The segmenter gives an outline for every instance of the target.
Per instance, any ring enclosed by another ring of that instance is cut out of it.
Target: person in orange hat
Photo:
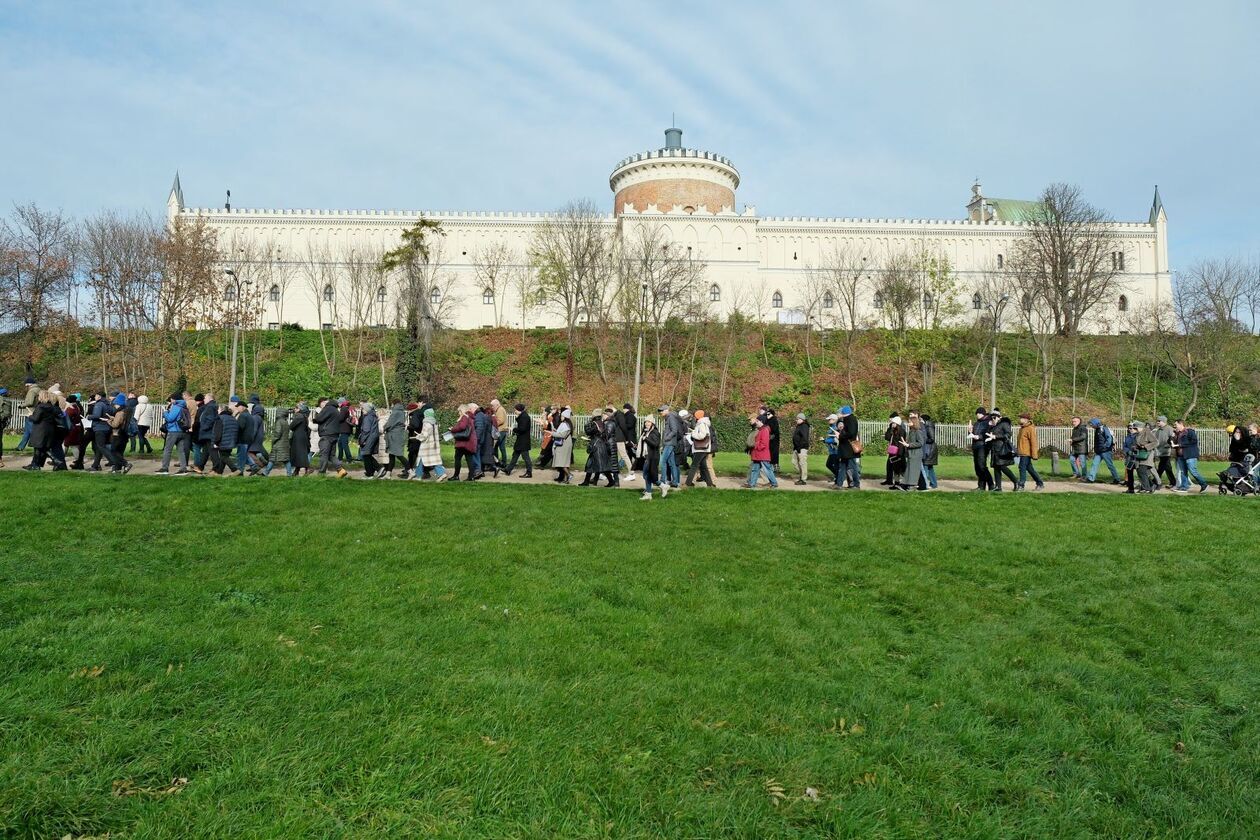
[[[687,487],[694,486],[696,474],[700,473],[701,478],[708,487],[714,487],[712,466],[713,448],[713,436],[711,422],[703,410],[696,410],[694,414],[696,422],[695,427],[688,433],[692,443],[692,461],[686,482]]]

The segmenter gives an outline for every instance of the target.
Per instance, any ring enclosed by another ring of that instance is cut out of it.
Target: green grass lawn
[[[1250,530],[1254,499],[1090,496],[696,493],[641,504],[635,494],[548,487],[428,486],[325,481],[222,482],[0,473],[5,536],[0,588],[0,835],[28,837],[410,836],[477,837],[1254,837],[1260,829],[1260,732],[1254,711],[1260,680],[1259,582]]]

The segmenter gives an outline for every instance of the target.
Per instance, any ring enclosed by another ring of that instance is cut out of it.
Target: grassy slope
[[[0,833],[24,836],[133,832],[138,836],[437,834],[445,836],[1076,836],[1246,836],[1260,829],[1260,732],[1250,708],[1260,685],[1260,640],[1253,617],[1260,579],[1237,530],[1248,500],[1204,498],[1189,518],[1172,499],[704,493],[642,505],[631,494],[589,493],[575,506],[572,488],[430,487],[323,482],[199,483],[140,478],[110,483],[70,476],[0,476],[7,540],[0,568]],[[115,780],[160,788],[176,776],[191,780],[178,795],[112,797]],[[1169,526],[1178,534],[1176,554],[1159,551]],[[782,784],[787,800],[772,805],[769,779]],[[800,798],[808,785],[822,792],[818,803]]]

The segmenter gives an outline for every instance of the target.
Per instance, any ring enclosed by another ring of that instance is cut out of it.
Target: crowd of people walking
[[[22,469],[125,473],[133,468],[128,455],[155,452],[149,437],[161,439],[161,475],[268,475],[281,468],[288,477],[317,474],[347,477],[354,461],[362,462],[362,477],[377,480],[477,481],[489,474],[532,478],[535,469],[555,471],[554,483],[573,484],[579,445],[586,453],[579,486],[618,486],[641,479],[643,500],[700,482],[714,488],[713,456],[719,449],[717,430],[706,413],[663,405],[640,422],[632,405],[611,406],[578,418],[569,406],[544,405],[537,414],[542,439],[534,460],[534,418],[521,402],[509,410],[497,400],[459,405],[454,423],[441,429],[435,406],[425,397],[379,410],[373,403],[326,398],[277,411],[271,423],[258,395],[232,396],[221,406],[213,393],[172,393],[162,407],[132,392],[65,394],[58,382],[43,388],[29,379],[21,406],[23,432],[17,451],[34,450],[32,460]],[[1105,464],[1112,484],[1125,485],[1130,493],[1189,492],[1192,480],[1203,492],[1210,484],[1198,471],[1199,445],[1196,430],[1160,415],[1151,425],[1135,419],[1120,442],[1103,420],[1072,418],[1068,457],[1074,479],[1093,484]],[[967,430],[978,491],[1002,491],[1042,490],[1046,484],[1036,464],[1041,454],[1036,425],[1026,412],[1013,421],[999,410],[980,407]],[[807,415],[795,414],[786,440],[790,449],[790,478],[796,486],[808,484],[811,450],[824,447],[826,483],[832,490],[861,489],[864,444],[853,408],[845,406],[825,418],[825,429],[816,439]],[[901,492],[937,490],[939,454],[936,423],[927,413],[892,413],[883,434],[886,456],[882,486]],[[763,404],[748,419],[748,434],[741,444],[750,465],[742,488],[778,487],[783,431],[774,408]],[[1253,490],[1260,485],[1260,429],[1239,424],[1229,426],[1231,476],[1221,475],[1222,492],[1243,480]],[[443,443],[451,444],[455,456],[449,472],[444,462]],[[0,399],[0,428],[8,425],[7,400]],[[1117,453],[1123,458],[1123,480],[1114,461]]]

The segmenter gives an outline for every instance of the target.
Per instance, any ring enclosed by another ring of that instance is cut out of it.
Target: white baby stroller
[[[1218,473],[1219,482],[1218,491],[1221,495],[1231,494],[1238,496],[1257,494],[1260,490],[1256,476],[1254,472],[1255,458],[1252,454],[1248,453],[1242,463],[1232,462],[1227,469]]]

